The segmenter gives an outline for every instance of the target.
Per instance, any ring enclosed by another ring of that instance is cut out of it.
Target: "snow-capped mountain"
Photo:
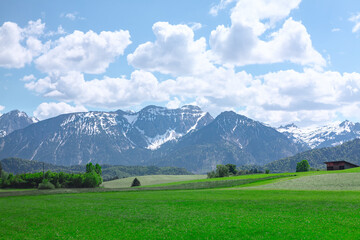
[[[336,146],[348,141],[352,140],[356,138],[360,138],[360,123],[353,123],[347,120],[342,122],[334,122],[328,125],[320,127],[313,127],[299,128],[293,124],[286,125],[281,127],[277,129],[279,132],[283,133],[287,136],[294,141],[299,143],[306,144],[312,148],[318,148]]]
[[[291,156],[297,153],[308,149],[292,141],[285,136],[274,129],[259,122],[230,111],[222,113],[218,116],[211,123],[196,131],[183,137],[175,144],[171,145],[167,144],[161,150],[167,150],[167,154],[156,162],[157,165],[166,166],[184,166],[191,171],[202,173],[215,169],[217,164],[223,164],[232,163],[237,165],[256,164],[260,165],[265,164],[283,157]]]
[[[63,165],[82,164],[91,161],[102,163],[113,163],[131,165],[143,163],[152,155],[151,150],[155,150],[168,141],[174,140],[190,132],[198,129],[210,123],[213,119],[209,114],[194,106],[187,106],[177,109],[170,109],[154,106],[149,106],[138,112],[126,112],[121,110],[114,112],[90,112],[66,114],[39,122],[1,138],[0,143],[0,159],[10,156],[31,159]]]
[[[24,128],[30,125],[30,124],[38,122],[38,120],[37,119],[33,117],[29,117],[25,112],[22,112],[18,110],[13,110],[13,111],[0,115],[0,137],[3,137],[7,135],[16,130]]]

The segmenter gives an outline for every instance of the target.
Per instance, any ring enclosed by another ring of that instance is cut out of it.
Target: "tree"
[[[140,181],[136,178],[135,178],[132,183],[131,186],[132,187],[141,186],[141,185]]]
[[[93,171],[89,173],[87,173],[84,175],[84,179],[83,183],[84,187],[93,188],[98,187],[101,183],[101,177]]]
[[[266,174],[269,174],[270,172],[269,168],[268,170],[267,168],[265,171]]]
[[[2,175],[2,170],[1,161],[0,163],[0,179]]]
[[[299,162],[298,161],[296,168],[296,172],[305,172],[310,170],[310,166],[307,160],[303,160]]]
[[[230,173],[234,175],[236,175],[237,174],[236,165],[232,164],[227,164],[224,166],[228,167]]]
[[[102,174],[101,166],[97,163],[95,166],[95,172],[99,175],[101,176]]]
[[[219,164],[221,165],[217,165],[216,172],[216,177],[225,177],[229,176],[229,168],[227,166],[223,165]]]
[[[90,172],[95,171],[95,167],[91,162],[87,164],[86,165],[86,173],[92,173]]]

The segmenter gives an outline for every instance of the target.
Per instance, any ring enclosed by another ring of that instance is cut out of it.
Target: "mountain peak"
[[[29,117],[26,113],[18,110],[13,110],[9,112],[1,115],[0,118],[0,137],[5,137],[3,136],[7,135],[16,130],[24,128],[28,126],[33,123],[37,122],[38,120],[37,119],[33,117]]]

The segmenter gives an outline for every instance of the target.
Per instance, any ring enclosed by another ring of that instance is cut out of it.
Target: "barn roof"
[[[330,163],[346,163],[351,165],[355,167],[360,167],[358,165],[345,161],[330,161],[328,162],[324,162],[325,164]]]

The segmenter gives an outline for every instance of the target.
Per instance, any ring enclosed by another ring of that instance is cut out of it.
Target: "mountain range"
[[[171,109],[155,106],[148,106],[137,112],[124,111],[104,112],[100,111],[64,114],[59,116],[41,121],[31,118],[19,111],[13,111],[0,117],[1,128],[5,132],[0,139],[0,158],[16,157],[67,166],[85,164],[89,162],[96,162],[102,164],[125,165],[148,165],[182,167],[196,173],[204,173],[214,169],[217,164],[232,163],[238,165],[247,165],[251,164],[264,165],[276,160],[292,156],[298,153],[314,148],[337,145],[360,136],[359,125],[348,121],[314,129],[301,129],[292,124],[276,129],[231,111],[221,113],[214,119],[209,113],[202,111],[198,106],[186,105],[177,109]],[[24,124],[23,117],[27,119]]]
[[[316,127],[299,128],[295,125],[291,124],[277,128],[278,131],[285,134],[291,139],[296,142],[307,145],[311,148],[320,148],[327,147],[336,146],[348,141],[352,140],[356,138],[360,138],[360,123],[353,123],[347,120],[346,121],[340,122],[338,121],[324,126]]]

